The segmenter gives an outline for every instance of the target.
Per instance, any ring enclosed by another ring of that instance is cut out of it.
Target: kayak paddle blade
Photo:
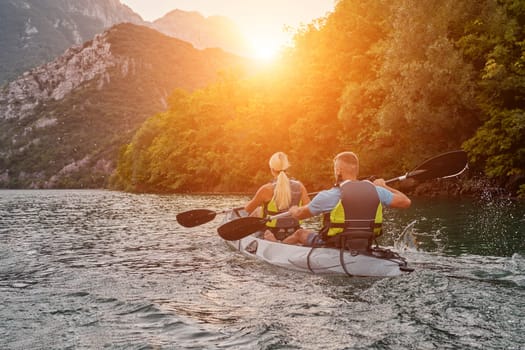
[[[425,161],[405,176],[408,178],[413,178],[422,181],[440,178],[444,178],[456,176],[462,173],[467,168],[468,161],[466,152],[460,150],[456,151],[447,152]]]
[[[238,240],[265,228],[265,224],[267,220],[255,217],[244,217],[228,222],[222,225],[218,229],[218,234],[224,239],[229,241]]]
[[[180,213],[176,215],[177,222],[181,225],[185,227],[194,227],[208,222],[212,220],[216,217],[216,212],[206,209],[195,209],[197,210],[192,210]]]

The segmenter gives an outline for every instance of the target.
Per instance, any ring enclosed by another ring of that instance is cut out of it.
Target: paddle
[[[191,210],[184,212],[182,212],[176,215],[176,219],[179,224],[185,227],[194,227],[208,222],[214,219],[216,215],[228,212],[234,210],[240,210],[244,207],[240,207],[238,208],[230,209],[217,212],[207,209],[199,209]]]
[[[446,178],[456,176],[462,173],[467,167],[467,155],[463,150],[453,151],[442,154],[425,161],[413,170],[404,175],[385,181],[387,183],[404,180],[408,178],[413,178],[421,181],[439,178]],[[226,240],[238,240],[260,230],[264,229],[267,222],[277,218],[288,216],[287,212],[275,216],[266,218],[248,217],[241,218],[225,223],[218,228],[218,232],[221,237]]]
[[[413,178],[421,181],[440,178],[447,178],[457,176],[467,169],[467,155],[462,149],[441,154],[425,161],[418,166],[413,170],[401,176],[384,181],[390,183],[397,181],[402,181],[408,178]],[[320,192],[307,193],[311,198]]]
[[[265,218],[251,217],[243,217],[226,223],[222,225],[218,228],[218,232],[221,237],[226,240],[237,240],[249,235],[266,227],[266,223],[275,219],[286,217],[290,217],[287,211],[283,213],[279,214]]]
[[[467,167],[467,155],[462,149],[441,154],[425,161],[418,166],[413,170],[403,175],[386,181],[386,183],[397,181],[402,181],[408,178],[413,178],[420,181],[441,178],[447,178],[460,175]]]

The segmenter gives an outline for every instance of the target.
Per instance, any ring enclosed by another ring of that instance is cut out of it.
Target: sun
[[[281,49],[281,45],[279,42],[267,37],[254,37],[250,39],[251,47],[251,52],[252,52],[251,56],[257,60],[269,62],[267,61],[273,61],[278,55]]]

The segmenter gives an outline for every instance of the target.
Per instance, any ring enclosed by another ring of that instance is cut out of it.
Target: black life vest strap
[[[351,231],[352,230],[372,230],[372,231],[376,228],[381,228],[382,224],[376,222],[371,220],[348,220],[344,222],[346,223],[328,223],[329,228],[341,228],[345,230]]]

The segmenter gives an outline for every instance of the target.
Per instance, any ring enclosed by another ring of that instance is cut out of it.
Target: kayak
[[[299,245],[292,245],[269,241],[262,238],[262,230],[237,240],[224,240],[230,247],[249,257],[254,258],[275,266],[298,271],[320,274],[380,277],[398,276],[413,271],[407,264],[406,260],[394,251],[376,246],[366,252],[359,252],[327,247],[310,247]],[[248,215],[242,210],[233,210],[226,213],[224,222],[231,221]]]
[[[219,214],[226,214],[224,222],[217,230],[220,237],[226,241],[228,245],[247,256],[261,260],[273,265],[295,270],[323,274],[344,274],[354,276],[397,276],[415,270],[407,266],[407,260],[392,250],[376,246],[366,251],[350,251],[327,247],[308,247],[297,245],[289,245],[277,242],[273,242],[262,239],[260,230],[264,229],[269,219],[274,219],[287,214],[283,213],[266,218],[248,217],[241,207],[217,212],[209,209],[196,209],[176,214],[177,222],[184,227],[195,227],[211,221]],[[413,170],[401,176],[384,181],[388,183],[395,181],[402,181],[410,178],[420,181],[435,179],[443,179],[460,176],[468,167],[467,154],[462,149],[441,154],[425,161]],[[410,237],[404,234],[416,221],[406,227],[399,237]]]

